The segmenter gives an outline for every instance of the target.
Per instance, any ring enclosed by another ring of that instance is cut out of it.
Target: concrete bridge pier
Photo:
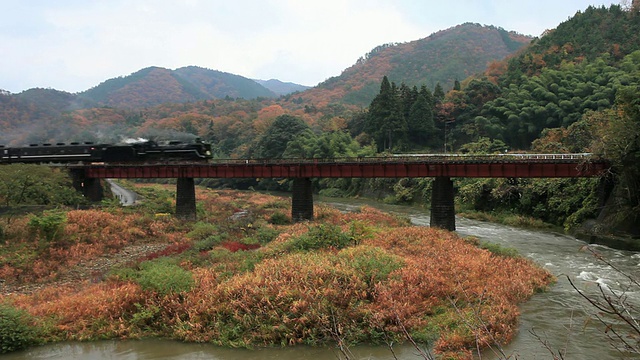
[[[176,209],[175,213],[178,218],[189,220],[196,220],[196,208],[195,187],[194,178],[177,178],[176,205]]]
[[[433,183],[432,190],[430,225],[432,227],[436,227],[451,231],[455,231],[455,219],[454,192],[453,181],[448,177],[436,177]]]
[[[84,196],[93,202],[99,202],[103,200],[104,196],[103,188],[101,183],[101,179],[95,178],[85,178],[84,183]]]
[[[98,202],[103,200],[104,194],[103,187],[102,189],[101,179],[97,178],[88,178],[86,177],[83,169],[72,169],[70,171],[72,180],[72,184],[75,189],[83,194],[88,199],[93,202]]]
[[[293,222],[309,221],[313,220],[313,204],[312,183],[310,178],[293,178],[292,205],[292,218]]]

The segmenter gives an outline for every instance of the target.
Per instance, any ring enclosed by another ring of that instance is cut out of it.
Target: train
[[[0,164],[24,163],[140,163],[178,161],[207,161],[212,158],[211,145],[198,139],[193,142],[171,141],[163,142],[147,141],[128,144],[95,144],[91,142],[80,142],[47,144],[33,144],[23,147],[6,147],[0,144]]]

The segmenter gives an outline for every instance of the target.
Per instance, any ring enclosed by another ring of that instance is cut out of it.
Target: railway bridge
[[[204,163],[187,163],[121,164],[99,164],[69,165],[75,180],[86,196],[94,200],[101,200],[102,194],[99,179],[116,178],[177,178],[176,215],[188,219],[195,219],[196,208],[194,178],[289,178],[293,180],[292,204],[292,219],[296,221],[313,220],[313,202],[311,178],[403,178],[434,177],[431,206],[431,226],[455,231],[454,189],[451,177],[500,178],[548,178],[571,177],[600,177],[610,169],[610,165],[606,160],[593,158],[590,154],[506,154],[484,155],[448,154],[426,154],[422,155],[403,155],[382,157],[320,159],[219,159]]]

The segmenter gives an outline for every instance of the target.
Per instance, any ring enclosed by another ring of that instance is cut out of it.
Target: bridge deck
[[[448,155],[418,156],[398,156],[378,158],[318,159],[288,159],[270,160],[236,159],[215,160],[205,164],[168,163],[142,164],[98,164],[84,165],[85,176],[89,178],[311,178],[315,177],[336,178],[391,178],[414,177],[512,177],[516,178],[543,177],[587,177],[600,176],[610,168],[608,162],[601,160],[593,160],[585,154],[530,154],[524,155]]]

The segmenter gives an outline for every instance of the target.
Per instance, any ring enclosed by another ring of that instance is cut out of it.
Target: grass
[[[506,212],[486,212],[471,210],[461,210],[457,215],[470,219],[475,220],[502,224],[516,227],[534,229],[554,229],[558,227],[553,225],[532,217]]]
[[[95,211],[68,213],[65,231],[76,235],[83,246],[83,252],[63,252],[68,256],[90,261],[86,254],[97,256],[120,248],[103,249],[98,238],[107,234],[118,242],[151,241],[159,237],[174,242],[176,251],[166,251],[149,261],[141,259],[113,272],[102,281],[71,288],[53,285],[30,294],[0,296],[42,323],[52,324],[42,336],[42,340],[159,337],[227,346],[275,346],[297,344],[324,346],[335,343],[370,343],[386,339],[396,342],[407,340],[401,326],[420,340],[430,341],[441,354],[465,354],[476,346],[487,346],[493,338],[505,343],[513,336],[518,312],[517,305],[553,280],[550,274],[507,248],[489,244],[480,244],[486,251],[452,233],[432,228],[412,226],[404,219],[367,207],[346,214],[326,206],[317,206],[315,218],[323,220],[304,224],[275,224],[271,219],[289,211],[278,198],[253,192],[197,190],[203,213],[198,222],[179,223],[167,218],[155,219],[154,208],[143,207],[137,212],[127,212],[127,217]],[[149,202],[163,203],[166,192],[146,192]],[[32,253],[25,249],[21,252],[38,261],[46,260],[52,252]],[[133,232],[131,238],[121,238],[123,218]],[[491,314],[475,322],[458,314]],[[249,215],[235,220],[231,215],[245,209]],[[18,236],[19,231],[5,227],[5,236]],[[485,328],[495,329],[488,337]],[[0,254],[6,254],[6,249],[0,247]],[[487,325],[471,327],[467,324]]]

